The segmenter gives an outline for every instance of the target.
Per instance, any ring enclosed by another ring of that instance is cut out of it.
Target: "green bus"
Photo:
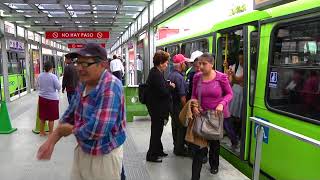
[[[26,78],[25,63],[25,59],[24,54],[23,52],[7,51],[8,61],[8,75],[9,89],[10,97],[12,97],[26,91],[26,81],[25,76]],[[1,88],[2,90],[1,94],[3,100],[4,98],[4,93],[3,89],[4,89],[2,70],[2,64],[1,62],[0,69]]]
[[[227,160],[249,177],[251,177],[255,151],[256,139],[256,125],[250,121],[249,117],[257,117],[271,123],[320,141],[320,20],[320,6],[319,1],[311,0],[298,0],[289,3],[265,10],[248,12],[244,14],[237,15],[218,23],[212,24],[212,28],[199,34],[176,38],[169,38],[157,44],[157,48],[166,50],[170,53],[181,53],[189,57],[182,49],[188,44],[204,42],[208,44],[203,51],[212,52],[216,58],[215,69],[224,72],[229,66],[223,66],[237,63],[239,51],[243,51],[244,59],[243,71],[244,77],[242,112],[240,122],[240,147],[233,150],[227,137],[222,140],[220,154]],[[267,129],[265,133],[262,147],[261,172],[261,179],[304,179],[313,180],[320,179],[320,174],[316,165],[320,160],[320,149],[316,147],[271,129]]]

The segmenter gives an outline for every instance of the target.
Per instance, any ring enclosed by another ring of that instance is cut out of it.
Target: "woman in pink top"
[[[231,116],[228,107],[233,95],[231,87],[227,75],[213,69],[214,67],[214,58],[212,55],[205,53],[199,57],[199,61],[200,67],[201,72],[195,75],[193,81],[192,99],[198,99],[198,94],[201,91],[201,109],[194,107],[192,110],[195,116],[199,115],[201,111],[211,110],[215,110],[219,113],[223,113],[225,119]],[[199,180],[202,166],[202,159],[206,156],[207,148],[202,148],[196,147],[195,149],[192,166],[192,180]],[[218,173],[220,141],[218,140],[209,141],[209,161],[211,169],[210,172],[214,174]],[[201,90],[198,87],[201,82]]]

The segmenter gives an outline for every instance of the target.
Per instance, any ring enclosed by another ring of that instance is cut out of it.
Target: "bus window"
[[[179,45],[174,45],[167,47],[167,51],[170,55],[171,60],[170,58],[169,62],[168,67],[165,73],[164,73],[166,78],[173,69],[173,59],[172,61],[173,56],[179,53],[180,51]]]
[[[209,52],[208,42],[207,39],[201,39],[203,40],[199,40],[192,43],[192,46],[191,53],[198,50],[204,53]]]
[[[238,59],[239,59],[238,55],[241,50],[243,51],[243,31],[241,30],[234,30],[236,31],[232,31],[227,34],[223,34],[223,35],[219,40],[218,45],[218,49],[217,62],[217,70],[224,72],[228,71],[229,66],[235,65],[236,64],[238,68]]]
[[[305,120],[316,121],[320,121],[320,108],[319,104],[320,100],[320,52],[319,48],[320,40],[320,21],[313,21],[315,22],[294,23],[290,25],[281,26],[276,29],[272,35],[273,40],[272,49],[272,54],[268,71],[267,94],[267,103],[273,110],[293,116],[297,115]]]
[[[192,43],[188,42],[190,43],[183,43],[181,46],[181,55],[182,53],[185,57],[190,58],[192,51],[191,53],[192,47]]]

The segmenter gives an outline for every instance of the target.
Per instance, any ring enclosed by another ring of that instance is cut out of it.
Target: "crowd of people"
[[[98,45],[89,43],[83,49],[66,55],[66,65],[63,79],[62,88],[57,78],[52,72],[52,64],[45,62],[45,71],[39,75],[39,114],[41,122],[40,131],[41,136],[45,135],[44,128],[45,120],[49,121],[49,137],[40,147],[36,156],[40,159],[50,159],[55,145],[61,138],[72,134],[76,137],[78,144],[74,150],[74,160],[70,179],[79,180],[84,179],[99,179],[103,177],[113,177],[110,179],[125,179],[123,164],[123,144],[126,138],[125,125],[125,113],[123,87],[122,83],[124,71],[122,61],[115,55],[112,60],[108,61],[106,51]],[[196,117],[209,110],[213,110],[218,113],[223,115],[225,128],[233,144],[237,145],[238,141],[233,128],[228,122],[231,115],[240,114],[234,106],[241,103],[241,97],[236,97],[238,101],[232,101],[233,96],[241,93],[241,77],[243,80],[242,61],[235,67],[230,67],[230,71],[225,74],[214,69],[215,59],[213,55],[196,51],[192,53],[190,59],[179,53],[172,57],[174,69],[166,79],[164,75],[170,60],[170,53],[158,49],[153,58],[154,67],[150,71],[146,81],[147,87],[147,94],[146,105],[151,118],[151,134],[149,147],[146,157],[146,161],[151,162],[161,163],[163,158],[167,156],[161,141],[164,126],[168,121],[170,115],[171,117],[172,135],[174,148],[173,153],[177,156],[192,157],[192,180],[199,180],[202,164],[209,161],[211,174],[216,174],[219,170],[219,158],[220,140],[209,140],[199,136],[192,131],[192,124],[196,121]],[[58,90],[67,91],[69,106],[62,116],[56,129],[53,129],[53,121],[59,119]],[[199,104],[190,106],[193,119],[187,126],[181,123],[181,111],[191,101]],[[232,87],[230,82],[235,82]],[[187,67],[188,62],[191,66]]]

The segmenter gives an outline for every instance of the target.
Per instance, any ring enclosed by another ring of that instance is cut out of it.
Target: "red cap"
[[[173,63],[177,63],[176,64],[185,62],[186,60],[186,59],[182,54],[178,54],[174,56],[173,59]]]

